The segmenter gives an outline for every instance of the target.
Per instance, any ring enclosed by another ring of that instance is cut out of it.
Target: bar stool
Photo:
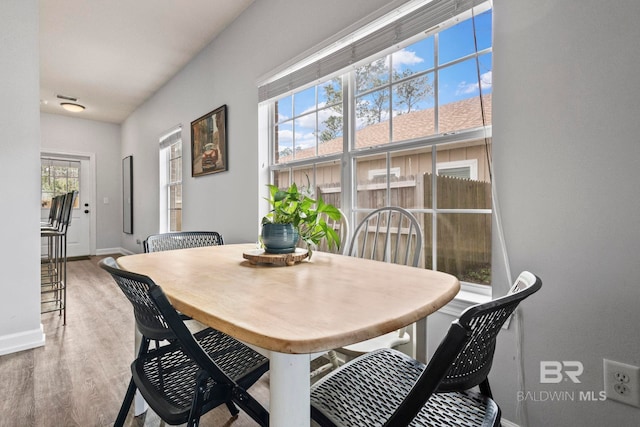
[[[41,226],[41,237],[46,237],[48,241],[48,253],[41,263],[41,314],[58,311],[63,317],[63,325],[66,325],[66,282],[67,270],[66,266],[67,260],[67,229],[71,222],[73,204],[77,197],[78,191],[72,191],[60,197],[56,203],[58,214],[55,223],[50,226]]]
[[[48,283],[55,282],[58,271],[56,267],[55,244],[55,236],[56,232],[60,231],[60,226],[62,222],[62,216],[64,201],[67,194],[55,196],[52,200],[48,220],[47,222],[41,222],[41,237],[47,237],[47,249],[46,253],[42,254],[41,261],[41,283],[44,287]]]
[[[52,198],[51,204],[50,208],[47,222],[41,222],[41,228],[46,227],[53,227],[57,219],[59,202],[61,196],[57,196]]]

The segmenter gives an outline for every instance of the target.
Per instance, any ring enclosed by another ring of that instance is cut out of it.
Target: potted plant
[[[340,248],[340,238],[336,231],[325,222],[325,216],[337,221],[341,219],[341,212],[331,204],[325,204],[321,198],[313,199],[308,191],[300,191],[294,182],[287,190],[281,190],[277,186],[268,184],[270,196],[266,199],[270,204],[272,209],[262,220],[261,242],[267,253],[293,253],[300,239],[306,243],[310,259],[312,254],[312,248],[317,246],[320,241],[325,237],[330,248],[334,246]]]

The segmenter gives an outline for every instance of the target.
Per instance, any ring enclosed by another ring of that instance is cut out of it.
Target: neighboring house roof
[[[439,106],[439,133],[443,134],[459,130],[478,128],[483,126],[479,97],[475,97]],[[394,142],[418,138],[434,134],[434,108],[393,116],[393,138]],[[389,120],[356,130],[356,146],[359,148],[380,145],[389,143]],[[342,151],[343,138],[340,137],[318,144],[318,156],[338,153]],[[485,122],[491,124],[492,98],[491,94],[483,95],[483,100],[485,112]],[[315,147],[300,150],[295,153],[295,160],[308,159],[316,156]],[[284,163],[294,160],[292,155],[280,157],[279,162]]]

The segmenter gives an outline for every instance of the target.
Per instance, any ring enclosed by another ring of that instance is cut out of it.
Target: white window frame
[[[465,160],[446,162],[438,162],[436,165],[436,172],[439,176],[442,171],[449,169],[454,169],[469,168],[469,172],[470,176],[469,179],[474,180],[478,180],[478,164],[477,159],[469,159]]]
[[[169,202],[171,187],[178,186],[182,186],[182,180],[174,182],[170,182],[170,159],[171,148],[177,144],[182,145],[181,126],[178,127],[166,133],[160,139],[159,164],[159,232],[162,233],[180,230],[171,230],[170,221],[170,206]],[[183,164],[181,160],[180,164],[181,168]]]
[[[376,170],[369,170],[368,173],[368,179],[371,180],[375,178],[380,176],[385,177],[387,176],[387,170],[385,169],[378,169]],[[400,169],[399,167],[389,168],[389,176],[393,175],[397,178],[401,177],[400,176]]]
[[[340,75],[345,75],[346,71],[341,70],[297,87],[292,81],[304,80],[305,69],[310,69],[315,62],[321,66],[324,56],[330,56],[332,51],[340,49],[342,40],[346,45],[361,36],[358,29],[354,34],[345,36],[340,41],[332,40],[325,42],[326,48],[320,48],[313,54],[306,53],[304,58],[298,59],[261,80],[259,98],[261,102],[258,107],[260,135],[259,134],[260,179],[261,195],[265,185],[273,181],[273,176],[275,172],[307,167],[313,168],[316,164],[332,161],[340,161],[342,165],[342,209],[353,221],[354,215],[353,195],[355,191],[355,163],[360,157],[378,153],[386,153],[390,157],[396,152],[419,147],[432,147],[434,154],[438,145],[480,139],[490,140],[492,136],[491,125],[481,129],[469,129],[450,134],[428,136],[417,141],[409,141],[362,149],[349,148],[349,142],[354,140],[354,135],[344,135],[344,149],[342,153],[297,160],[284,164],[274,164],[273,144],[274,114],[273,103],[268,99],[280,98]],[[450,303],[439,311],[456,316],[471,305],[490,300],[493,287],[470,283],[462,283],[459,295]],[[437,171],[449,167],[469,167],[472,178],[477,180],[478,174],[477,159],[463,161],[443,162],[435,164],[433,170]],[[414,37],[392,47],[382,50],[380,54],[387,54],[411,44],[416,38]],[[429,34],[459,20],[458,16],[448,21],[421,33]],[[349,128],[348,121],[354,119],[346,114],[350,100],[343,97],[345,128]],[[282,82],[287,80],[287,75],[291,76],[288,82],[290,90],[274,96]],[[352,70],[372,59],[359,58],[351,64]],[[480,13],[492,7],[489,1],[477,6]],[[457,210],[433,209],[429,213],[457,213]],[[493,214],[492,210],[478,209],[467,211],[471,213]],[[389,18],[386,16],[378,19],[386,25],[390,23]],[[366,25],[370,32],[375,31],[376,23]],[[259,206],[261,214],[267,210],[264,203]],[[343,81],[348,91],[353,82]],[[467,11],[465,16],[469,18],[473,12]],[[417,4],[421,1],[411,1],[408,3]],[[351,133],[356,131],[351,126]],[[418,209],[414,211],[428,211]]]

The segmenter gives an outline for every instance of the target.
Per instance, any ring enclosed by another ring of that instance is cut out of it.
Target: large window
[[[182,151],[181,128],[178,128],[164,137],[160,141],[160,232],[182,231]]]
[[[408,209],[419,219],[424,237],[422,267],[450,272],[469,284],[490,284],[491,236],[491,161],[492,13],[487,3],[434,26],[422,28],[416,36],[321,79],[275,97],[263,104],[269,108],[269,136],[271,181],[284,188],[292,182],[313,188],[325,201],[341,207],[355,226],[370,210],[389,205],[401,206]],[[445,0],[431,3],[447,4]]]

